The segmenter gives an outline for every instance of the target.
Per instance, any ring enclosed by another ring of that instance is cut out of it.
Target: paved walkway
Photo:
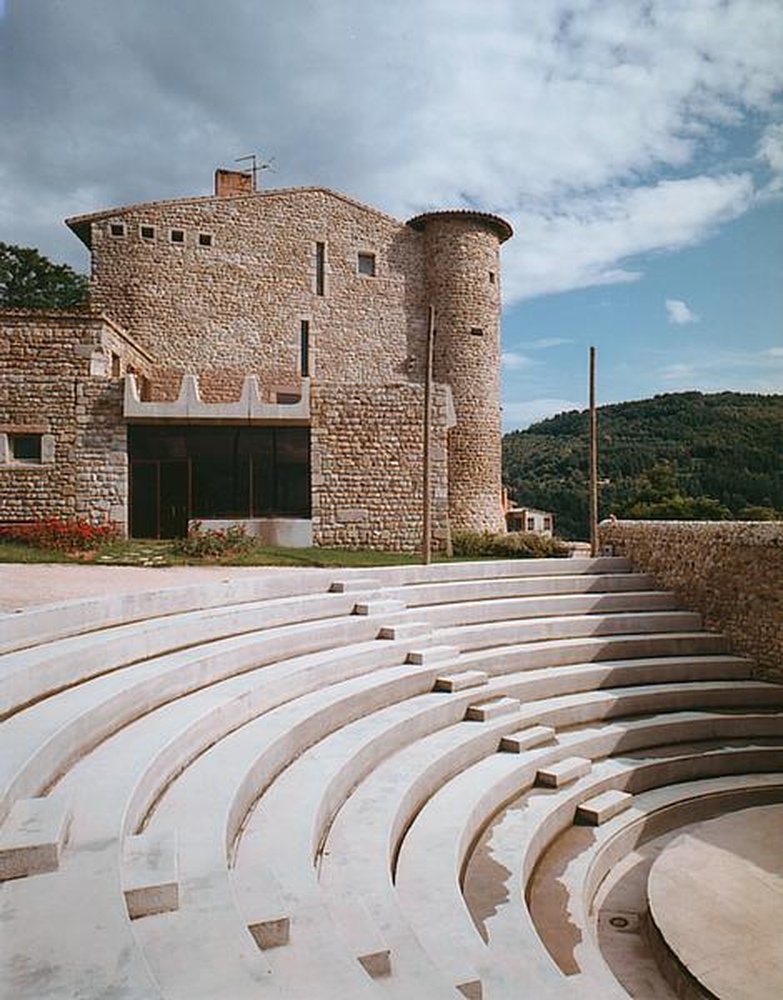
[[[0,564],[0,613],[8,613],[34,606],[105,594],[119,594],[161,589],[208,582],[220,582],[245,577],[296,571],[297,567],[239,567],[211,566],[193,567],[185,566],[149,568],[90,565],[47,564]],[[309,567],[298,567],[303,573],[308,572]]]

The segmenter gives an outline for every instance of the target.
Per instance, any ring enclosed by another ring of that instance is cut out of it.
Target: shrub
[[[454,535],[452,542],[454,555],[458,557],[535,558],[561,557],[568,555],[568,549],[560,540],[532,532],[511,532],[504,534],[488,532],[461,532]]]
[[[225,529],[204,529],[200,522],[194,522],[190,528],[187,537],[174,540],[172,548],[175,553],[191,558],[216,558],[252,550],[256,543],[252,537],[247,535],[243,525],[232,525]]]
[[[116,539],[118,535],[116,526],[110,523],[97,524],[83,519],[66,519],[48,518],[23,523],[0,526],[0,539],[42,549],[51,549],[64,552],[94,550]]]

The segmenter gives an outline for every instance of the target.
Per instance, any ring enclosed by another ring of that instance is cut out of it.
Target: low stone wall
[[[783,522],[604,521],[600,527],[601,546],[611,546],[615,554],[628,556],[639,570],[649,573],[663,586],[676,592],[685,607],[702,613],[706,628],[727,633],[734,653],[751,657],[758,663],[757,675],[783,682]]]

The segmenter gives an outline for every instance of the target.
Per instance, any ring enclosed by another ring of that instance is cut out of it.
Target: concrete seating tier
[[[515,995],[521,980],[539,997],[625,997],[601,956],[591,907],[622,862],[650,833],[743,801],[783,797],[783,688],[751,679],[751,662],[730,654],[723,637],[702,630],[700,620],[622,560],[606,558],[432,565],[369,571],[315,571],[47,607],[36,630],[31,615],[0,616],[0,686],[4,709],[0,763],[0,866],[6,934],[0,978],[14,997],[276,997],[502,997]]]

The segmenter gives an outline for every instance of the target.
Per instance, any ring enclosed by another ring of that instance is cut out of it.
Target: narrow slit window
[[[302,320],[300,326],[300,372],[302,377],[309,377],[310,371],[310,324],[308,320]]]
[[[315,283],[317,296],[325,296],[325,243],[321,242],[316,242],[315,247],[316,279]]]
[[[357,267],[359,274],[372,277],[376,276],[376,257],[374,253],[359,252],[358,256]]]
[[[470,334],[475,337],[484,337],[484,332],[482,328],[474,327],[470,329]]]
[[[494,271],[489,271],[489,283],[491,284],[495,284],[496,280],[496,276]]]

